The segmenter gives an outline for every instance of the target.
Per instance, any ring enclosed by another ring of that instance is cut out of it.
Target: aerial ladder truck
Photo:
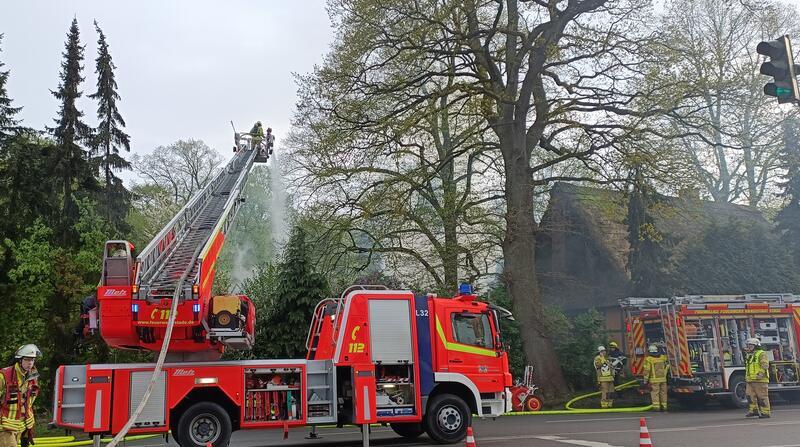
[[[322,300],[314,311],[306,342],[307,358],[222,361],[219,357],[226,348],[249,349],[254,345],[255,310],[252,302],[244,295],[214,295],[212,290],[219,254],[242,200],[242,190],[253,163],[266,162],[269,152],[253,148],[246,134],[237,134],[235,155],[204,189],[198,192],[139,254],[127,241],[106,242],[101,283],[98,290],[100,334],[111,347],[165,352],[155,364],[97,364],[60,366],[54,380],[54,425],[95,435],[170,434],[183,447],[227,446],[233,431],[244,429],[279,429],[326,424],[368,426],[373,423],[389,424],[400,437],[413,438],[426,433],[439,444],[462,441],[473,416],[494,417],[511,410],[510,387],[514,386],[500,334],[500,319],[513,317],[507,310],[478,300],[467,285],[452,299],[375,286],[353,286],[336,299]],[[361,430],[368,443],[369,430]]]

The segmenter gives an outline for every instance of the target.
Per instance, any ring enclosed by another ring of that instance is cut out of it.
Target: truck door
[[[444,344],[449,372],[463,374],[475,383],[480,392],[498,392],[504,390],[503,379],[503,365],[502,350],[495,346],[495,337],[499,333],[492,323],[492,317],[488,310],[480,312],[466,308],[451,308],[443,316],[447,319],[442,323],[437,316],[436,326],[437,334]]]

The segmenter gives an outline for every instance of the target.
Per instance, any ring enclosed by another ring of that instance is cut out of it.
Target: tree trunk
[[[544,315],[539,293],[535,267],[535,237],[536,227],[533,210],[533,185],[529,168],[524,132],[518,132],[519,136],[507,131],[500,142],[504,157],[506,172],[505,186],[506,198],[506,229],[502,246],[504,255],[504,276],[517,318],[521,322],[520,331],[526,358],[535,367],[537,384],[541,385],[547,397],[563,396],[569,392],[556,354],[542,319]]]

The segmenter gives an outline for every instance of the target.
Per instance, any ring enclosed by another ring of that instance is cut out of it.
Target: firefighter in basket
[[[34,344],[25,344],[16,351],[14,364],[10,366],[0,370],[0,408],[0,447],[15,447],[19,444],[23,447],[33,444],[34,415],[33,404],[38,393],[38,373],[34,365],[36,359],[41,356],[41,352]]]
[[[598,354],[594,360],[594,365],[601,394],[601,408],[610,408],[613,406],[613,402],[615,390],[614,383],[614,370],[610,360],[606,354],[606,348],[603,346],[598,346]]]

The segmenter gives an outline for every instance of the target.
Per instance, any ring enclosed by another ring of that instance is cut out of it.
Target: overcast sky
[[[114,62],[121,100],[119,107],[131,136],[133,153],[145,153],[179,139],[200,138],[229,158],[233,139],[230,120],[246,132],[257,119],[272,127],[278,140],[288,131],[296,90],[291,73],[308,73],[327,51],[333,35],[323,0],[278,1],[144,0],[129,2],[102,0],[45,0],[30,1],[0,0],[0,33],[4,34],[0,59],[12,73],[7,88],[16,105],[25,106],[21,114],[25,125],[39,129],[51,125],[59,104],[49,91],[56,89],[66,34],[73,16],[78,18],[82,41],[86,46],[83,90],[84,96],[95,91],[96,33],[92,22],[96,19],[106,35]],[[96,105],[84,97],[81,104],[88,123],[95,124]]]
[[[119,107],[131,136],[133,153],[145,153],[179,139],[200,138],[229,158],[232,144],[231,119],[240,130],[247,131],[257,119],[276,131],[277,147],[288,130],[296,96],[292,73],[307,73],[321,60],[332,40],[333,34],[323,0],[169,0],[112,1],[108,0],[0,0],[0,33],[5,34],[0,58],[12,72],[7,88],[16,105],[24,106],[22,117],[26,125],[39,129],[51,124],[59,105],[49,90],[56,89],[66,34],[72,18],[77,17],[86,49],[84,94],[93,93],[95,86],[94,62],[97,37],[92,23],[96,18],[106,34],[117,70],[116,75],[122,100]],[[94,124],[95,104],[84,97],[81,104],[89,123]],[[800,0],[788,0],[792,4],[800,5]]]

